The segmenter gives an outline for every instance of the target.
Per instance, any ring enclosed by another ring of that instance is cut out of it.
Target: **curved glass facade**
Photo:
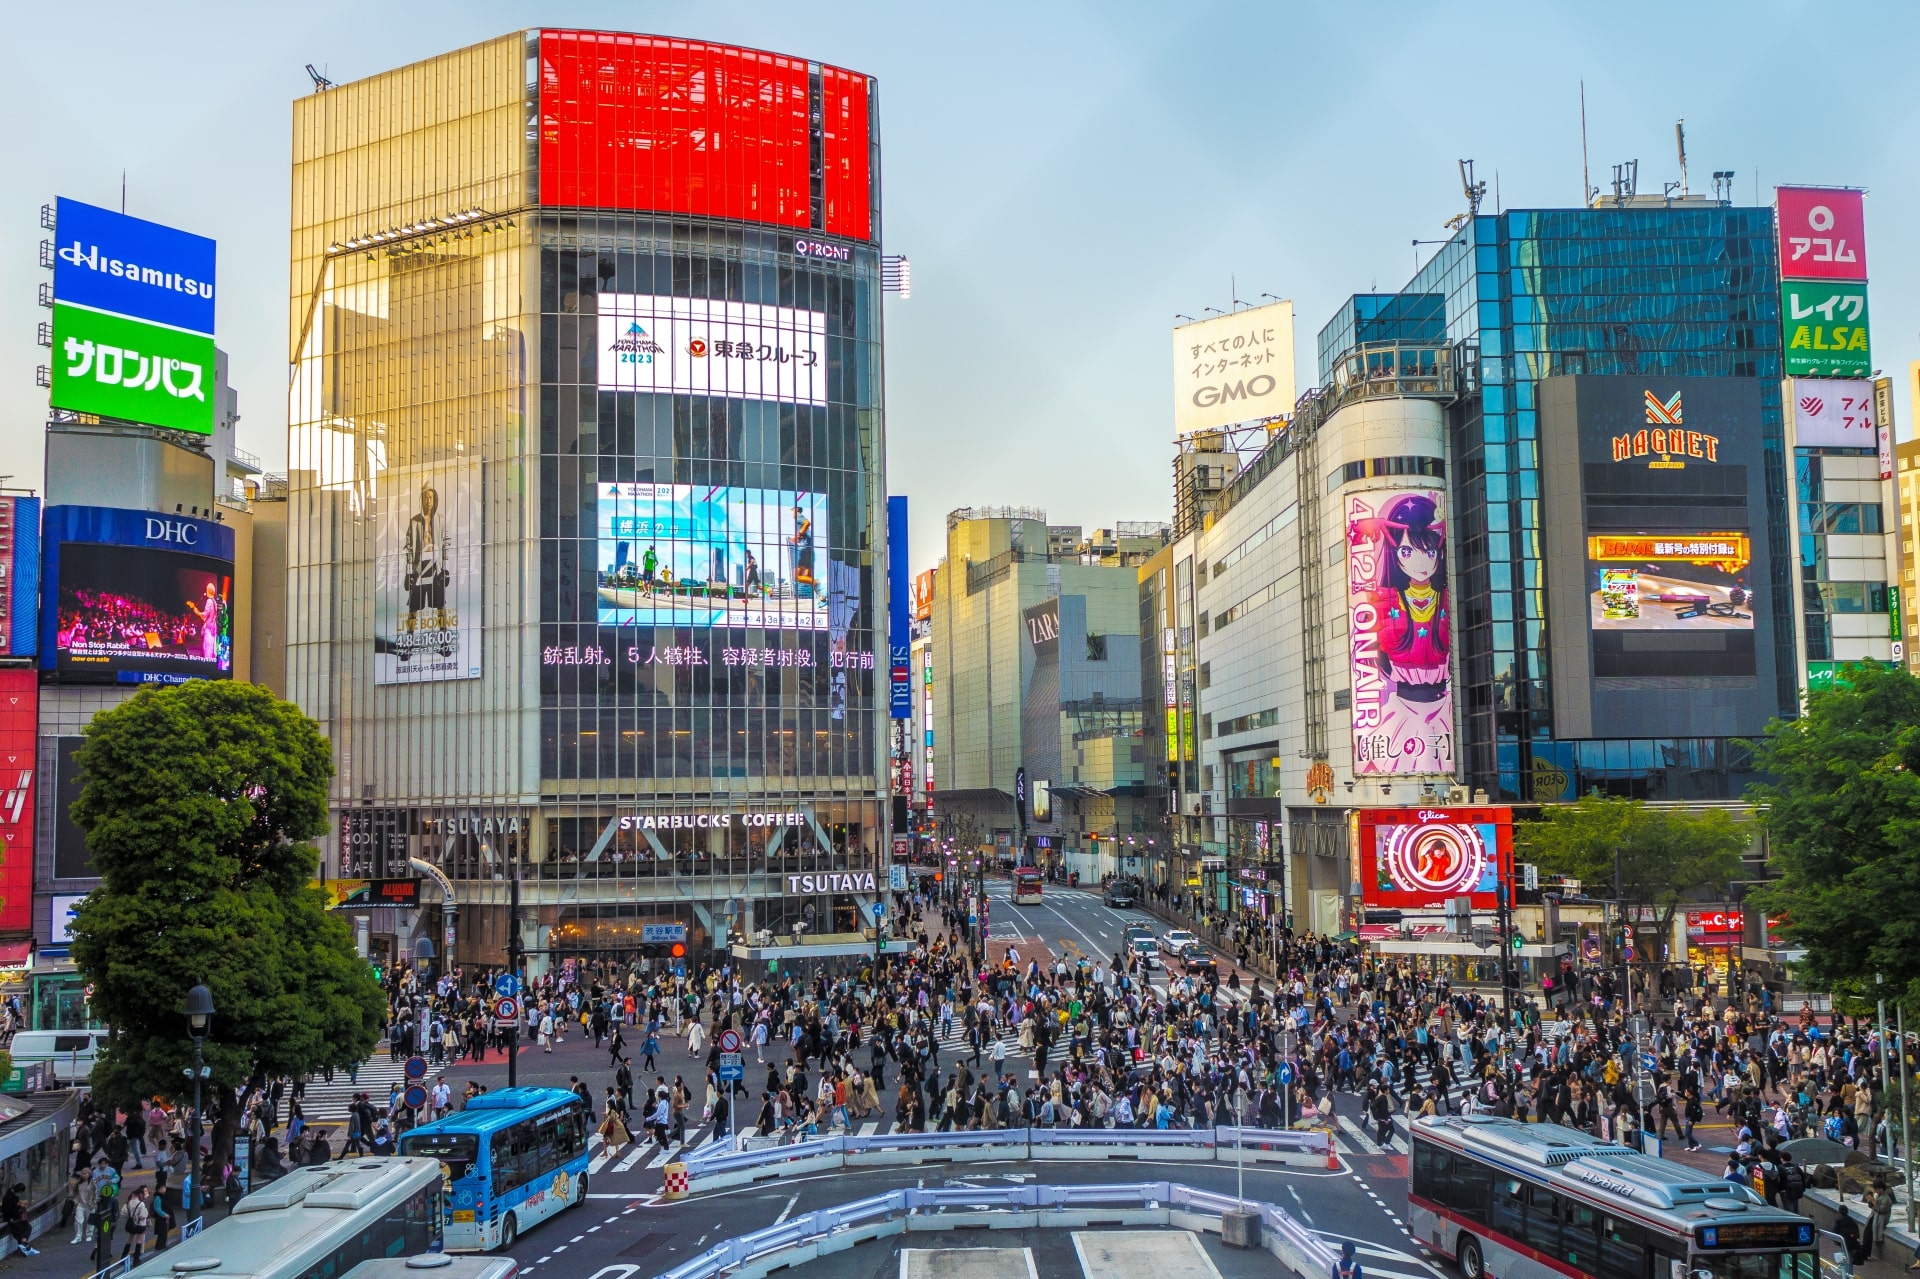
[[[692,947],[759,930],[854,933],[864,921],[844,880],[787,877],[878,869],[886,839],[884,451],[876,97],[868,77],[780,55],[640,35],[526,32],[302,99],[295,108],[294,381],[290,404],[290,690],[336,742],[338,815],[328,871],[347,880],[410,876],[409,857],[435,862],[457,882],[460,957],[497,961],[505,940],[506,880],[523,880],[527,945],[556,955],[631,951],[651,926],[680,925]],[[434,920],[375,919],[401,948]]]

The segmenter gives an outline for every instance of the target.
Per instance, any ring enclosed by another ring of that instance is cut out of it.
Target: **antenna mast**
[[[1476,216],[1481,203],[1486,193],[1486,183],[1483,181],[1476,183],[1473,177],[1473,160],[1463,159],[1458,161],[1464,195],[1469,205],[1469,217]]]
[[[1584,88],[1584,79],[1580,83],[1580,111],[1583,177],[1583,189],[1582,208],[1590,207],[1595,191],[1591,184],[1588,157],[1588,143]]]
[[[1676,141],[1680,171],[1681,194],[1683,198],[1689,194],[1687,160],[1684,131],[1684,120],[1679,118],[1676,122]]]

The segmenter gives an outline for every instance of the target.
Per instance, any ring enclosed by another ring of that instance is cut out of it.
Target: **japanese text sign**
[[[1291,414],[1295,400],[1293,303],[1281,301],[1178,327],[1172,333],[1175,430],[1181,435],[1236,423]]]
[[[1781,278],[1866,281],[1867,271],[1864,232],[1863,193],[1855,189],[1780,187],[1776,190]]]
[[[215,353],[212,337],[58,303],[54,307],[51,405],[57,408],[207,435],[213,433]]]
[[[1878,448],[1873,384],[1863,380],[1802,378],[1793,382],[1791,408],[1795,429],[1795,444],[1804,447]]]
[[[1784,341],[1785,373],[1790,377],[1816,376],[1863,377],[1871,373],[1866,285],[1862,283],[1825,283],[1790,280],[1783,281],[1781,306]]]

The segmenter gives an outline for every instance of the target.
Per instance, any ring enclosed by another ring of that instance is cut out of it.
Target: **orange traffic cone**
[[[1331,1171],[1339,1171],[1341,1167],[1332,1131],[1326,1129],[1328,1142],[1327,1169]]]

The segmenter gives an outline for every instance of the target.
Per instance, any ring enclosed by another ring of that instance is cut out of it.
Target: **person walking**
[[[152,1220],[150,1186],[141,1186],[129,1199],[125,1212],[126,1241],[121,1252],[123,1257],[131,1256],[131,1264],[135,1267],[140,1265],[144,1255],[146,1236]]]

